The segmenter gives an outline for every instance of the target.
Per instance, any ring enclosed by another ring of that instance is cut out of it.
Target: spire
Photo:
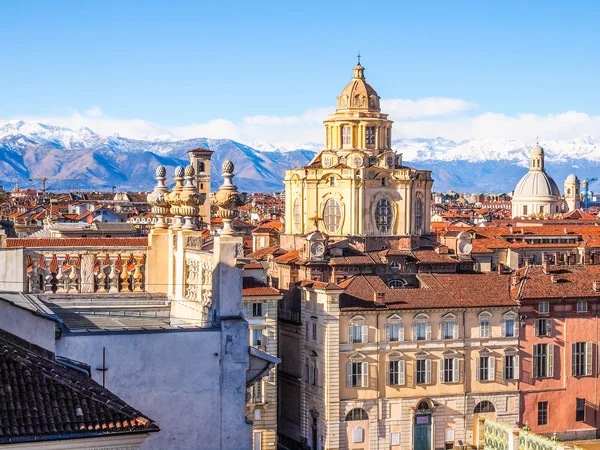
[[[360,59],[361,57],[360,52],[359,50],[357,57],[357,65],[360,65]]]

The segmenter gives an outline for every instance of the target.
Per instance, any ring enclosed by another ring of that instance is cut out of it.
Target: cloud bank
[[[512,116],[491,112],[479,112],[476,104],[463,99],[451,98],[424,98],[419,100],[399,99],[382,99],[382,109],[394,122],[394,138],[431,138],[439,136],[456,141],[480,138],[518,139],[531,143],[537,134],[542,139],[565,140],[588,135],[600,135],[600,116],[593,116],[582,112],[572,111],[543,115],[525,113]],[[245,143],[264,141],[273,143],[290,142],[302,143],[323,141],[322,122],[335,108],[309,108],[300,115],[280,116],[258,115],[245,117],[237,123],[225,118],[217,118],[204,122],[168,127],[142,119],[119,119],[106,116],[99,106],[92,106],[84,113],[76,113],[67,116],[31,117],[10,117],[0,121],[0,125],[9,120],[20,120],[44,123],[74,129],[86,127],[101,135],[117,135],[137,139],[186,139],[199,137],[232,139]]]

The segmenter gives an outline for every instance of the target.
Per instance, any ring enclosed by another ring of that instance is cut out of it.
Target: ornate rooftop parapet
[[[152,208],[152,215],[158,219],[154,227],[155,228],[164,229],[169,227],[165,218],[169,215],[170,205],[166,197],[169,192],[167,187],[164,182],[166,178],[166,169],[162,166],[158,166],[156,170],[156,177],[157,183],[153,191],[147,196],[147,200]]]
[[[243,204],[236,186],[232,182],[234,167],[233,161],[228,160],[224,160],[222,167],[224,181],[219,190],[214,194],[213,203],[219,208],[217,214],[223,221],[223,228],[220,234],[225,235],[230,235],[234,234],[231,224],[234,218],[238,216],[238,212],[237,207]]]

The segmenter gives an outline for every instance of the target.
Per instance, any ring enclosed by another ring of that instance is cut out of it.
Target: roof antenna
[[[357,57],[358,61],[358,65],[360,65],[360,61],[361,57],[360,52],[359,50]]]

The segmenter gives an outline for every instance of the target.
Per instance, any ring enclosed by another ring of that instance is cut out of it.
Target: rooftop
[[[39,441],[58,438],[62,439],[101,436],[113,433],[160,431],[153,421],[101,386],[83,372],[65,367],[54,360],[52,354],[29,344],[14,336],[0,330],[0,443]]]

